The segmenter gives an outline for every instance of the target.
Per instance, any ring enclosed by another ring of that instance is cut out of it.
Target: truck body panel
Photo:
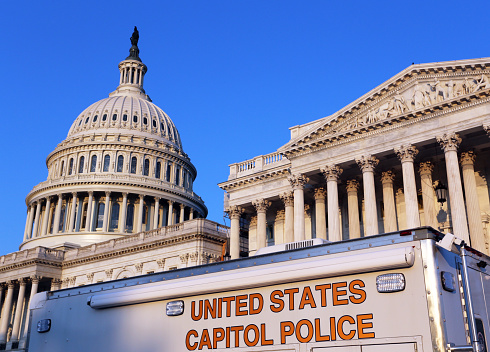
[[[38,294],[31,308],[31,324],[28,348],[33,351],[205,351],[331,351],[335,352],[446,351],[448,346],[468,346],[471,342],[460,270],[461,260],[455,245],[450,252],[436,244],[443,238],[441,234],[429,228],[420,229],[310,247],[138,277]],[[490,263],[488,257],[479,254],[470,256],[468,263],[473,306],[477,323],[480,328],[483,341],[488,334],[489,325],[487,299],[490,295],[489,278],[481,262]],[[390,281],[386,286],[393,292],[379,292],[377,278],[386,274],[394,274],[399,280],[402,274],[405,285],[402,290],[392,290]],[[167,303],[184,304],[181,315],[167,315]],[[37,332],[37,323],[50,319],[50,331]]]

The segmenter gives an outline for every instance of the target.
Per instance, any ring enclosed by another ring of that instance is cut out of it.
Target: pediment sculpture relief
[[[403,92],[398,91],[392,96],[378,105],[364,113],[353,118],[338,129],[331,130],[330,133],[352,130],[394,117],[402,115],[405,113],[426,108],[433,105],[481,90],[490,88],[490,80],[487,75],[483,74],[473,77],[467,77],[463,79],[458,79],[438,80],[421,82],[417,81],[414,86]]]

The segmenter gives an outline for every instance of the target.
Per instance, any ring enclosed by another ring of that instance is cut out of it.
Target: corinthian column
[[[92,230],[92,217],[93,197],[93,191],[89,191],[88,193],[89,195],[87,207],[86,221],[86,225],[85,229],[87,232]]]
[[[53,227],[53,234],[57,234],[59,231],[60,219],[61,215],[62,201],[62,193],[58,194],[58,199],[55,212],[55,215]]]
[[[309,178],[302,174],[298,175],[291,175],[288,179],[293,189],[294,197],[294,241],[301,241],[305,239],[305,227],[304,204],[304,186],[309,180]]]
[[[263,248],[267,246],[266,229],[266,210],[272,203],[263,199],[259,199],[252,202],[253,206],[256,208],[257,214],[257,250]]]
[[[126,192],[124,192],[122,193],[123,197],[122,206],[120,209],[119,221],[119,225],[118,227],[120,232],[124,233],[126,230],[126,223],[127,205],[128,193]]]
[[[235,205],[236,206],[230,206],[227,210],[231,221],[230,228],[230,255],[231,259],[236,259],[240,257],[240,219],[242,212],[243,214],[244,209],[240,207]]]
[[[13,294],[14,290],[14,283],[10,281],[8,283],[8,288],[6,296],[3,307],[2,313],[0,319],[0,344],[5,344],[7,341],[7,331],[10,318],[11,314]]]
[[[169,207],[168,212],[168,219],[167,224],[168,226],[173,225],[174,225],[173,218],[173,204],[174,202],[170,200],[168,200]]]
[[[384,222],[385,232],[393,232],[398,230],[397,225],[397,218],[396,213],[393,183],[395,177],[393,171],[382,172],[382,177],[381,177],[383,192],[384,216]]]
[[[20,284],[18,295],[16,307],[14,316],[14,320],[13,324],[12,333],[11,337],[10,342],[18,342],[19,340],[20,325],[23,308],[23,303],[25,294],[26,282],[22,279],[19,280],[19,286]]]
[[[437,215],[435,204],[435,192],[433,187],[432,172],[434,168],[431,162],[423,162],[419,164],[419,171],[421,179],[422,195],[424,215],[425,222],[426,226],[430,226],[436,229],[438,228]]]
[[[420,227],[420,221],[418,207],[417,191],[413,164],[415,156],[418,154],[418,150],[412,145],[404,145],[394,151],[402,163],[403,180],[405,199],[407,222],[407,228]]]
[[[111,192],[107,192],[109,191],[105,192],[105,199],[104,210],[103,223],[102,230],[103,232],[107,232],[108,230],[108,222],[110,210],[110,196]]]
[[[283,202],[285,207],[285,226],[284,243],[294,242],[294,199],[293,192],[287,192],[280,195],[280,198]]]
[[[325,203],[326,191],[323,187],[315,188],[314,194],[315,202],[315,208],[316,230],[316,238],[321,238],[326,240],[327,238],[325,208]]]
[[[38,235],[39,222],[41,207],[41,203],[39,199],[36,203],[36,209],[34,222],[32,234],[32,238],[37,237]]]
[[[32,233],[32,227],[34,216],[34,210],[33,205],[29,205],[28,208],[28,213],[26,227],[24,238],[24,240],[26,240],[30,238]]]
[[[30,316],[29,312],[31,303],[35,294],[37,293],[39,281],[39,277],[35,276],[31,278],[31,282],[32,282],[30,295],[29,300],[29,302],[27,306],[27,312],[26,316],[25,321],[23,324],[24,326],[24,330],[23,334],[19,348],[24,348],[28,335],[28,331]]]
[[[378,234],[378,223],[374,178],[374,168],[378,165],[379,161],[376,157],[368,155],[355,159],[362,172],[363,176],[363,186],[365,205],[365,236],[369,236]]]
[[[69,223],[68,232],[73,232],[74,230],[75,219],[76,211],[77,193],[78,192],[73,192],[72,195],[72,201],[70,217]]]
[[[338,187],[338,179],[343,171],[341,168],[335,165],[330,165],[321,170],[326,180],[327,184],[327,201],[328,223],[328,236],[330,241],[341,241],[342,239],[339,217]]]
[[[461,162],[466,200],[466,204],[471,242],[472,247],[486,254],[486,248],[480,209],[474,169],[475,154],[471,151],[461,153],[460,163]]]
[[[450,202],[451,212],[453,223],[454,234],[459,237],[465,240],[466,243],[470,243],[466,218],[466,214],[461,181],[458,162],[457,149],[462,140],[457,133],[449,133],[437,138],[437,140],[445,154],[446,167],[448,183]]]
[[[153,229],[157,229],[159,226],[159,204],[160,198],[156,197],[155,198],[154,214],[153,225]]]
[[[137,220],[137,232],[141,232],[142,231],[143,217],[144,197],[144,195],[139,195],[139,206]]]
[[[349,238],[351,239],[356,238],[360,238],[359,208],[358,203],[358,197],[359,181],[355,180],[348,180],[346,190],[347,190],[348,206],[349,231]]]
[[[179,223],[183,223],[184,221],[184,214],[185,206],[184,204],[180,204],[180,214]]]
[[[42,223],[41,232],[41,236],[45,236],[48,232],[48,221],[51,204],[51,199],[49,196],[46,198],[46,202],[44,214]]]

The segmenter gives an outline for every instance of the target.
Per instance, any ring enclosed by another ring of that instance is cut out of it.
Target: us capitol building
[[[35,186],[26,198],[27,218],[20,251],[0,256],[0,350],[24,349],[27,335],[29,299],[37,292],[77,286],[207,263],[222,260],[222,251],[228,235],[228,228],[206,219],[207,209],[203,201],[192,189],[197,172],[189,157],[184,152],[178,130],[167,114],[150,100],[143,87],[147,66],[139,59],[138,34],[136,27],[131,40],[130,56],[119,64],[120,76],[119,87],[107,97],[89,106],[74,121],[66,137],[47,158],[48,179]]]

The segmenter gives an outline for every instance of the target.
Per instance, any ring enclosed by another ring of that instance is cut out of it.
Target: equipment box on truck
[[[306,247],[307,242],[286,244],[286,250],[229,261],[37,294],[31,303],[31,322],[28,349],[35,352],[82,351],[256,351],[370,352],[398,351],[486,351],[489,325],[487,301],[490,297],[490,277],[487,271],[490,258],[468,247],[454,236],[442,234],[430,228],[410,230],[358,239]]]

